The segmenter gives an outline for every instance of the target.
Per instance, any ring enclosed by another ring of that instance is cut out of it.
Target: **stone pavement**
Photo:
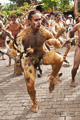
[[[38,100],[40,101],[40,105],[38,113],[34,113],[30,111],[30,107],[31,101],[28,95],[26,88],[25,80],[24,79],[24,75],[19,76],[15,76],[13,73],[14,69],[13,68],[13,60],[12,62],[12,66],[8,67],[6,67],[6,65],[8,62],[8,57],[6,57],[6,60],[1,60],[1,57],[0,60],[0,120],[80,120],[80,80],[79,82],[80,74],[80,70],[78,70],[76,77],[76,85],[78,85],[74,88],[70,87],[71,77],[71,71],[73,63],[74,55],[74,50],[71,50],[69,53],[67,58],[70,63],[70,66],[69,66],[64,63],[60,71],[64,73],[63,74],[61,77],[62,82],[58,82],[53,92],[51,93],[50,94],[48,88],[49,86],[48,75],[51,70],[51,67],[49,66],[43,66],[42,64],[43,74],[41,78],[38,78],[36,77],[35,87],[37,92],[36,92]],[[64,47],[61,51],[62,52],[64,51]]]

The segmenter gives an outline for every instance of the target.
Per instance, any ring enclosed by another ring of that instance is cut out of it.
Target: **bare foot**
[[[72,87],[76,87],[75,82],[71,82],[70,86]]]
[[[54,89],[54,84],[50,83],[49,87],[49,91],[51,94]]]
[[[8,65],[5,66],[7,67],[12,66],[10,65],[12,64],[8,64]]]
[[[35,104],[33,104],[32,109],[31,107],[32,112],[37,113],[38,111],[39,106],[39,102],[37,100]]]

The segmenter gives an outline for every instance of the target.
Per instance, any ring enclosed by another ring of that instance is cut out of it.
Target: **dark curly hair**
[[[14,14],[12,14],[8,17],[13,18],[17,18],[17,15],[13,13]]]
[[[36,14],[38,12],[35,10],[31,10],[33,11],[30,11],[28,16],[28,20],[31,20],[32,19],[32,15]]]

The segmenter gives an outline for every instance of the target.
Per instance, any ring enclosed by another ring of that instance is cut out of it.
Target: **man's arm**
[[[77,31],[79,26],[78,24],[76,25],[72,28],[73,29],[69,31],[68,34],[68,38],[70,38],[71,34]]]
[[[7,30],[3,29],[1,30],[5,31],[6,35],[7,36],[12,40],[14,40],[14,38]]]
[[[49,33],[48,31],[46,36],[47,36],[45,43],[45,44],[47,47],[48,49],[49,47],[50,46],[52,45],[56,48],[60,48],[61,46],[60,42],[56,39],[54,39],[52,34],[49,30]]]
[[[56,33],[55,28],[58,26],[56,25],[58,24],[54,23],[52,28],[52,32],[54,36],[56,39],[60,37],[65,31],[66,33],[66,28],[64,27],[58,27],[58,29]]]
[[[55,32],[56,23],[54,22],[53,21],[52,28],[52,32],[55,38],[56,38],[57,34],[56,30]]]
[[[74,0],[74,14],[75,18],[79,13],[78,12],[78,0]]]
[[[7,30],[8,30],[10,25],[8,23],[5,28]]]
[[[20,22],[20,30],[22,30],[26,27],[24,26],[23,26]]]
[[[14,37],[8,32],[6,32],[6,35],[12,40],[14,40]]]
[[[56,48],[60,48],[61,46],[60,42],[56,39],[52,39],[54,38],[47,40],[45,43],[45,45],[51,46],[52,45]]]
[[[49,24],[45,17],[42,15],[42,21],[44,21],[44,24],[45,22],[49,31]],[[42,22],[41,23],[42,25]]]

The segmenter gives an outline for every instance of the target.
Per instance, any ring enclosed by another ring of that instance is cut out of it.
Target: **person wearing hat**
[[[71,14],[69,14],[68,17],[67,21],[66,19],[67,28],[68,26],[67,31],[68,33],[71,29],[72,31],[72,29],[75,25],[76,23],[75,18],[74,20]],[[74,45],[75,45],[75,38],[74,41],[71,42],[71,46]],[[74,36],[74,33],[72,33],[70,37],[71,38],[75,37]]]
[[[68,27],[68,31],[69,31],[73,28],[76,23],[75,19],[74,21],[72,15],[70,15],[72,14],[68,15],[68,20],[67,18],[66,23]],[[74,37],[73,35],[72,37]]]

